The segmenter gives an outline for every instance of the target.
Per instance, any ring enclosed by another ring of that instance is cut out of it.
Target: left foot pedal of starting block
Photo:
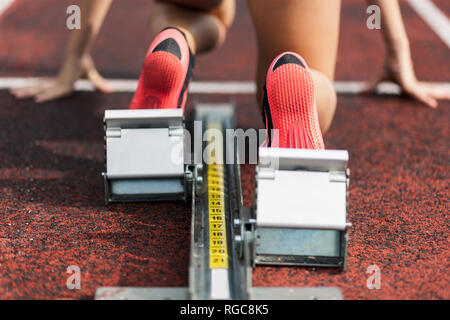
[[[184,121],[182,109],[146,109],[144,110],[106,110],[104,117],[105,149],[105,169],[104,174],[106,203],[134,201],[170,200],[185,200],[187,193],[185,179],[184,142]]]

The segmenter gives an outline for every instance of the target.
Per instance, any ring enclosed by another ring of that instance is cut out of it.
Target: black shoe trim
[[[167,38],[161,42],[156,46],[152,52],[163,51],[168,52],[176,56],[177,58],[181,60],[181,52],[180,48],[177,43],[173,38]]]
[[[268,131],[267,135],[268,137],[268,142],[267,146],[270,147],[271,145],[272,140],[273,124],[270,109],[270,107],[267,94],[267,90],[266,85],[264,85],[264,89],[263,106],[263,121]],[[267,125],[266,120],[267,118],[268,123]]]
[[[179,97],[178,106],[180,109],[183,102],[185,92],[188,88],[190,81],[193,75],[193,70],[195,66],[195,56],[189,48],[189,62],[188,69],[183,86],[182,90]]]
[[[301,66],[304,68],[306,68],[304,64],[295,56],[291,54],[287,53],[280,58],[278,60],[275,64],[272,71],[274,71],[279,67],[283,65],[291,63],[300,65]]]

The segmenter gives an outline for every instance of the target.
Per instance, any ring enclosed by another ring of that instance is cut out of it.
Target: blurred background
[[[92,298],[97,286],[185,286],[188,280],[190,207],[181,203],[135,204],[104,206],[103,181],[100,174],[103,169],[103,136],[102,117],[105,109],[127,107],[133,94],[133,84],[138,78],[149,43],[148,18],[153,6],[150,0],[115,0],[91,53],[102,76],[122,81],[121,92],[103,94],[80,88],[73,96],[39,105],[30,100],[16,100],[7,92],[10,88],[28,83],[37,77],[56,75],[63,60],[70,32],[66,27],[66,9],[74,0],[2,0],[0,6],[0,299]],[[336,117],[325,139],[327,148],[349,150],[351,171],[349,219],[351,223],[347,273],[329,269],[257,267],[254,273],[254,286],[340,286],[346,299],[450,299],[448,263],[449,256],[448,183],[449,101],[442,101],[435,111],[410,99],[391,94],[355,95],[352,88],[374,77],[383,66],[385,51],[380,31],[367,29],[366,1],[361,0],[343,0],[340,41],[336,76],[339,96]],[[215,52],[198,57],[194,77],[193,90],[188,99],[188,110],[197,102],[233,102],[236,106],[239,128],[263,128],[260,113],[254,94],[253,81],[256,70],[256,41],[245,1],[237,0],[236,18],[224,46]],[[450,76],[448,15],[450,11],[450,2],[446,0],[427,1],[434,10],[419,10],[408,1],[400,1],[410,41],[417,77],[422,80],[448,83]],[[70,265],[79,265],[82,273],[82,290],[66,289],[66,268]],[[245,205],[252,202],[254,166],[242,165]],[[382,286],[379,291],[366,288],[367,267],[376,264],[381,268]],[[432,21],[437,11],[447,28],[437,30]]]

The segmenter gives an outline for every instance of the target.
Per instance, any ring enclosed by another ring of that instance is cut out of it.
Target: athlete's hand
[[[22,88],[11,90],[11,92],[17,99],[34,98],[35,102],[40,103],[64,97],[71,94],[74,90],[75,83],[79,78],[84,77],[91,81],[95,87],[99,91],[108,93],[113,91],[113,90],[108,83],[99,73],[96,68],[90,55],[85,55],[80,59],[67,59],[62,68],[58,76],[55,78],[42,79],[38,84]]]
[[[438,104],[438,100],[450,100],[450,88],[447,86],[436,84],[418,81],[415,74],[411,57],[410,56],[409,51],[404,53],[399,54],[388,57],[384,69],[380,75],[369,83],[363,91],[364,92],[373,92],[378,84],[383,81],[392,81],[398,84],[401,88],[403,93],[408,95],[422,102],[432,108],[436,108]]]

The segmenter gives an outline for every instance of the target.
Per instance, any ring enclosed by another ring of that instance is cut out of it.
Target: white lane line
[[[252,81],[192,81],[189,92],[193,94],[256,94],[256,84]],[[7,90],[24,87],[36,84],[43,80],[40,78],[0,77],[0,90]],[[359,94],[366,84],[362,81],[337,81],[333,84],[338,94]],[[116,92],[132,93],[136,91],[138,81],[130,79],[109,79],[108,82]],[[378,94],[396,95],[400,94],[400,89],[398,85],[388,82],[382,82],[377,89]],[[75,86],[75,91],[94,91],[95,89],[90,81],[86,80],[78,80]],[[433,82],[439,84],[450,88],[450,82]]]
[[[407,0],[410,5],[416,12],[442,40],[450,49],[450,22],[446,15],[430,0]]]
[[[0,0],[0,17],[14,1],[15,0]]]

